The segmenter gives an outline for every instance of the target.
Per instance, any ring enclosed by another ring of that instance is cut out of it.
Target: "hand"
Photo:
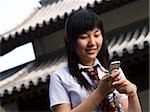
[[[132,96],[136,93],[137,89],[136,85],[131,83],[130,81],[126,79],[127,80],[122,81],[122,85],[121,83],[117,88],[117,89],[120,93],[124,93],[128,95],[128,96]]]
[[[113,77],[109,74],[108,74],[103,77],[102,78],[97,88],[100,94],[104,97],[107,95],[115,89],[113,85],[112,86],[113,78],[116,77],[120,74],[117,72],[113,74]]]
[[[112,84],[120,93],[124,93],[128,95],[129,96],[131,96],[135,94],[137,90],[137,89],[136,85],[132,83],[128,80],[126,78],[122,77],[120,73],[119,74],[119,75],[113,78],[113,83]],[[120,70],[116,70],[111,72],[113,73],[110,75],[114,76],[114,73],[119,71]]]

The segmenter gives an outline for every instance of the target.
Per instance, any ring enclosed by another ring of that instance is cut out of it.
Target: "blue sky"
[[[14,27],[22,22],[33,12],[34,8],[39,7],[40,7],[39,0],[0,0],[0,34],[6,33],[5,32],[10,30]],[[27,62],[31,60],[34,60],[35,58],[34,52],[32,48],[32,44],[30,43],[28,44],[15,49],[7,54],[3,56],[0,56],[0,72],[4,71],[19,65]]]

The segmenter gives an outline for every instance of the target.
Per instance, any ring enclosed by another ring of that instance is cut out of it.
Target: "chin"
[[[91,61],[92,60],[96,59],[96,56],[90,56],[88,57]]]

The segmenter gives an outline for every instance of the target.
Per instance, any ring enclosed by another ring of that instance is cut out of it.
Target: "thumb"
[[[112,78],[110,74],[105,75],[103,78],[102,76],[102,80],[106,80],[107,81],[112,80]]]

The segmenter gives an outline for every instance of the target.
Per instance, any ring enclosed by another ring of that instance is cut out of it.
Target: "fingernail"
[[[113,82],[112,85],[115,85],[115,82]]]
[[[112,76],[110,77],[113,77],[117,74],[114,73],[110,75]]]

